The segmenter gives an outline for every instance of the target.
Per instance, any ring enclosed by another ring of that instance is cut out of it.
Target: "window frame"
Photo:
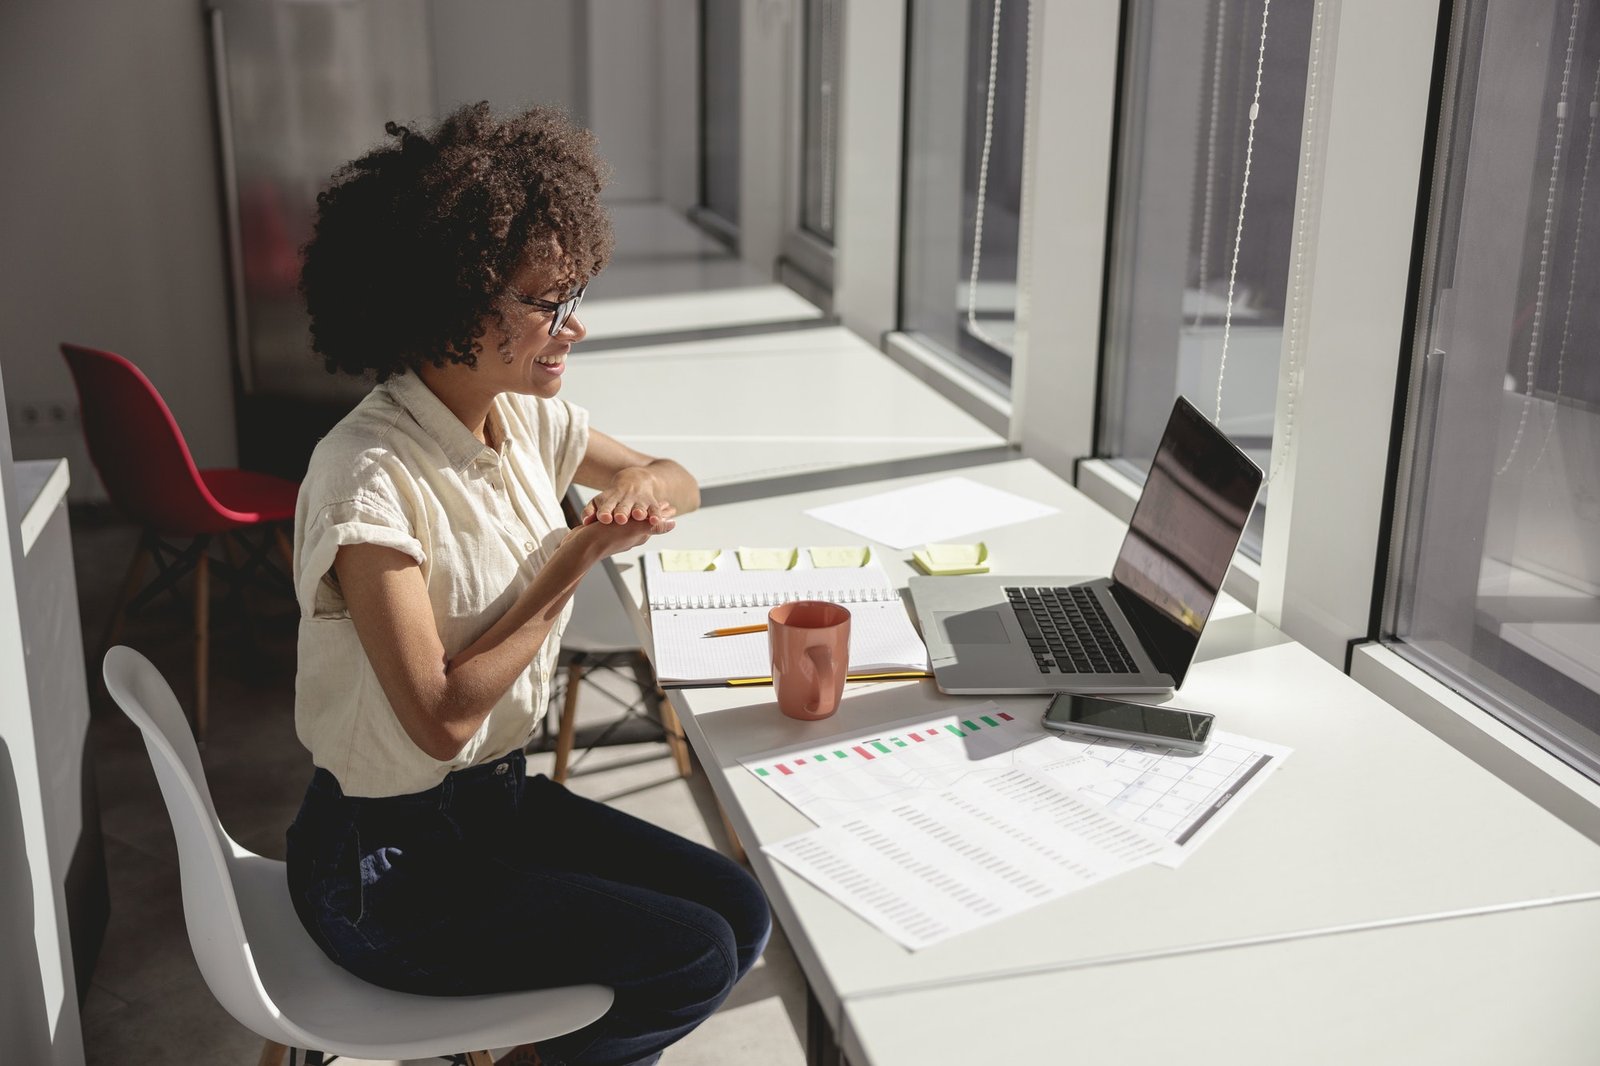
[[[825,0],[793,0],[794,30],[789,43],[790,61],[797,77],[785,120],[788,131],[788,150],[793,170],[786,188],[786,228],[782,241],[778,265],[779,279],[828,312],[832,309],[835,276],[835,247],[804,225],[805,197],[807,86],[807,35],[809,31],[806,4]],[[838,148],[836,144],[834,190],[834,232],[838,234]],[[844,29],[841,10],[840,41],[841,75]],[[836,84],[835,111],[837,117],[841,99]]]
[[[1455,0],[1442,0],[1434,112],[1423,191],[1426,201],[1417,224],[1411,335],[1402,356],[1403,378],[1397,398],[1392,500],[1387,518],[1382,565],[1377,577],[1369,643],[1353,651],[1350,672],[1376,691],[1395,694],[1391,702],[1573,825],[1600,840],[1600,752],[1572,745],[1538,714],[1439,662],[1398,635],[1410,601],[1402,595],[1402,569],[1418,548],[1421,512],[1414,510],[1415,497],[1426,489],[1418,468],[1432,446],[1438,412],[1440,363],[1425,299],[1434,289],[1440,266],[1434,254],[1433,221],[1439,217],[1462,175],[1449,183],[1437,181],[1436,169],[1460,134],[1457,86],[1471,73],[1460,68],[1456,56],[1467,40],[1482,38],[1486,9],[1479,8],[1476,19],[1454,18]],[[1596,807],[1580,819],[1572,818],[1574,794]]]
[[[1281,359],[1274,422],[1276,481],[1258,566],[1238,556],[1224,588],[1282,630],[1571,824],[1600,841],[1600,787],[1391,649],[1378,642],[1400,513],[1403,461],[1417,431],[1404,389],[1420,368],[1411,359],[1433,180],[1433,157],[1449,39],[1451,0],[1425,0],[1397,7],[1358,0],[1326,0],[1318,64],[1322,83],[1315,136],[1302,138],[1302,170],[1316,177],[1296,192],[1295,239],[1306,242],[1310,278],[1296,364]],[[1121,0],[1087,0],[1035,9],[1019,274],[1018,349],[1011,404],[922,351],[902,333],[887,336],[887,352],[958,403],[1005,424],[1010,441],[1120,516],[1130,514],[1139,488],[1095,454],[1110,228],[1123,24]]]

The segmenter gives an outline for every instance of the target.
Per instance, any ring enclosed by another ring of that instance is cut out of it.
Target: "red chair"
[[[62,343],[61,350],[75,379],[89,455],[113,504],[142,526],[141,538],[101,643],[99,659],[118,638],[124,618],[166,591],[177,597],[176,582],[194,572],[196,735],[203,744],[207,726],[210,545],[216,539],[229,557],[221,572],[237,593],[246,582],[265,580],[292,592],[290,580],[267,558],[275,545],[287,562],[292,554],[283,526],[293,520],[298,484],[275,476],[236,469],[198,470],[169,408],[146,376],[132,362],[114,353]],[[154,559],[159,572],[149,586],[140,591],[147,559]],[[235,546],[244,551],[243,564],[233,562]],[[244,535],[248,530],[261,532],[254,541]]]

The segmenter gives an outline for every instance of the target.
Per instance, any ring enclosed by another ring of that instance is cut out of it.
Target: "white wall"
[[[586,121],[583,72],[584,0],[542,0],[537,4],[520,0],[430,0],[428,14],[437,114],[442,115],[461,105],[487,99],[498,112],[537,104],[565,106],[578,122]]]
[[[797,32],[795,21],[800,5],[789,0],[743,0],[740,25],[739,248],[742,258],[764,274],[772,274],[781,253],[783,238],[790,225],[785,210],[792,201],[788,190],[793,179],[789,148],[792,138],[786,122],[793,113],[791,95],[799,89],[792,62],[795,51],[790,34]]]
[[[63,1066],[83,1063],[84,1055],[63,889],[50,860],[49,819],[28,686],[19,682],[28,674],[23,641],[27,622],[19,613],[17,569],[23,562],[11,451],[5,419],[0,416],[0,677],[11,681],[0,704],[0,959],[0,1057],[7,1061]],[[0,401],[7,397],[5,383],[0,380]]]
[[[660,11],[656,3],[640,4],[633,0],[588,0],[588,120],[614,173],[606,197],[612,201],[651,201],[661,196],[658,175],[661,155],[660,124],[656,105],[660,95],[659,77]]]
[[[143,368],[170,405],[200,466],[229,466],[236,461],[226,264],[204,11],[198,0],[6,0],[0,7],[0,139],[7,163],[0,171],[0,364],[8,378],[9,412],[18,458],[70,457],[74,499],[103,498],[75,421],[76,394],[56,346],[65,339],[119,351]],[[666,195],[685,208],[696,191],[694,71],[679,53],[695,50],[692,0],[643,5],[627,0],[430,0],[437,98],[442,106],[485,97],[502,109],[537,100],[561,103],[594,128],[615,174],[608,200],[654,200]],[[663,66],[663,47],[677,57]],[[663,92],[663,72],[676,92]]]
[[[539,0],[430,0],[428,8],[435,94],[439,115],[463,103],[486,99],[500,112],[538,103],[559,105],[594,131],[614,176],[605,196],[612,201],[650,201],[664,198],[687,208],[696,192],[693,167],[697,164],[695,0]]]
[[[656,195],[664,204],[682,213],[699,203],[699,26],[699,0],[659,0],[659,79],[656,105],[659,127],[659,184]],[[593,76],[606,76],[603,68]]]
[[[66,454],[73,462],[75,496],[100,495],[74,422],[50,422],[52,408],[73,411],[77,397],[56,346],[66,339],[120,351],[140,365],[167,399],[201,467],[233,464],[235,443],[224,257],[205,28],[197,0],[145,0],[137,5],[104,0],[6,0],[0,10],[0,132],[7,164],[0,168],[0,364],[6,376],[17,454],[22,459]],[[26,408],[39,412],[46,428],[31,430],[23,425]]]

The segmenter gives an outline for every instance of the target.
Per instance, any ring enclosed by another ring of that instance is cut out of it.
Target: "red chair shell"
[[[167,535],[194,536],[292,519],[298,484],[270,475],[234,469],[199,470],[166,403],[142,371],[126,358],[111,352],[62,343],[61,350],[75,379],[89,454],[113,503],[141,524]]]

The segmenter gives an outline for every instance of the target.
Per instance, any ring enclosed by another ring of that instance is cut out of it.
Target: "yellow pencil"
[[[768,627],[767,623],[756,624],[716,629],[706,632],[705,637],[719,637],[754,633],[766,631]]]

